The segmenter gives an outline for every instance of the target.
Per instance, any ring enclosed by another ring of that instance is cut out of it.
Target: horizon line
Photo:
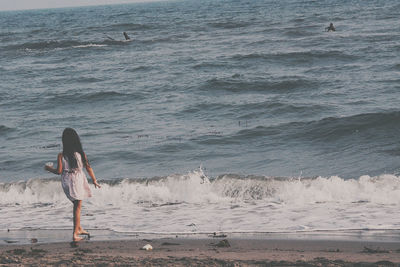
[[[106,3],[102,4],[96,3],[91,4],[73,5],[69,5],[53,7],[34,7],[10,9],[1,9],[0,7],[0,12],[5,12],[26,11],[44,10],[55,9],[72,8],[89,7],[108,6],[129,4],[133,4],[150,3],[160,2],[175,1],[173,0],[134,0],[136,1],[128,2],[124,1],[113,3]]]

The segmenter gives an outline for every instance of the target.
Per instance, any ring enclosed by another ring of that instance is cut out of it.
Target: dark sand
[[[346,241],[256,239],[230,238],[210,238],[198,239],[178,238],[140,239],[113,241],[83,241],[76,244],[66,242],[58,243],[53,243],[21,245],[10,244],[0,245],[0,266],[23,266],[27,265],[46,266],[69,266],[73,265],[102,266],[112,265],[137,266],[400,266],[400,242]],[[148,251],[140,249],[147,244],[151,244],[154,250]]]

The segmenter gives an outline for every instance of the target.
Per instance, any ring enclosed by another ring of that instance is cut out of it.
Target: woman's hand
[[[61,153],[59,153],[57,159],[57,168],[54,168],[52,162],[48,162],[46,163],[44,168],[45,170],[58,175],[62,173],[62,169],[63,165],[62,164],[62,160],[63,154]]]
[[[101,188],[102,187],[98,184],[97,180],[94,180],[93,183],[96,189],[97,188]]]

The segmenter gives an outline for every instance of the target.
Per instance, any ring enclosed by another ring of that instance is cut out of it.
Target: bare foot
[[[75,235],[74,233],[73,237],[73,241],[76,242],[83,240],[83,238],[78,236],[79,235]]]
[[[87,239],[90,239],[90,235],[89,232],[85,231],[81,226],[78,231],[77,235],[85,235],[89,238]]]
[[[90,236],[89,232],[86,231],[82,229],[82,231],[81,229],[78,233],[78,235],[85,235]]]

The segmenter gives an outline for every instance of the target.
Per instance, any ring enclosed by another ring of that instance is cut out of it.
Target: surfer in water
[[[334,28],[333,23],[330,23],[329,27],[327,27],[324,29],[328,32],[332,31],[336,31],[335,26]]]
[[[123,32],[123,34],[126,40],[130,40],[130,38],[126,32]]]

